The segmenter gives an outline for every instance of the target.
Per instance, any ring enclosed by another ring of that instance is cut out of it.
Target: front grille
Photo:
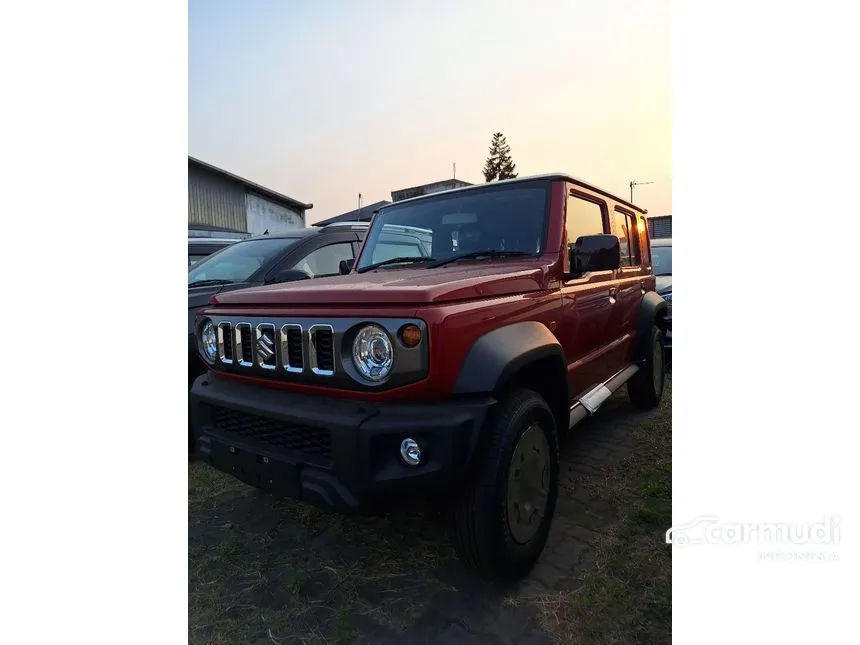
[[[219,361],[224,365],[230,365],[240,369],[266,370],[275,373],[304,374],[308,372],[320,377],[332,377],[335,373],[337,339],[331,324],[315,324],[307,328],[296,322],[288,322],[279,326],[274,323],[266,322],[255,323],[222,321],[218,323],[219,335]]]
[[[313,341],[315,346],[317,363],[318,370],[329,372],[334,370],[334,357],[333,334],[331,329],[316,329]]]
[[[259,442],[283,451],[300,453],[329,463],[332,455],[331,436],[328,430],[280,421],[257,415],[218,406],[208,406],[211,410],[212,427],[220,434],[235,437],[240,440]]]

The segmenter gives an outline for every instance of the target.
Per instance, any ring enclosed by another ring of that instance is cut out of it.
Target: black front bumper
[[[443,493],[460,483],[477,444],[479,433],[490,407],[496,402],[491,397],[454,400],[441,404],[379,404],[300,394],[230,382],[207,373],[195,379],[189,396],[198,459],[253,486],[344,513],[376,510],[404,500]],[[406,436],[417,440],[422,449],[422,464],[407,466],[400,457],[400,443]]]

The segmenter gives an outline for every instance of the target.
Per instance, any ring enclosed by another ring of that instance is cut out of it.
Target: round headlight
[[[362,376],[372,382],[380,382],[390,374],[394,359],[394,348],[386,332],[380,327],[376,325],[367,325],[359,330],[353,343],[353,360],[357,369]]]
[[[207,320],[201,328],[200,337],[200,341],[201,353],[206,361],[211,364],[214,363],[217,356],[217,331],[211,320]]]

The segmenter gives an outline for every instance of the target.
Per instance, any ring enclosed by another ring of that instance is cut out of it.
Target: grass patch
[[[454,554],[440,529],[429,524],[420,512],[395,513],[379,518],[342,517],[293,500],[266,495],[202,463],[189,464],[189,642],[193,644],[341,644],[351,642],[367,622],[398,632],[406,629],[445,585],[432,576],[432,571]]]
[[[618,514],[618,522],[600,532],[594,543],[595,568],[583,573],[566,589],[545,594],[535,599],[544,629],[561,645],[642,645],[671,642],[671,550],[665,543],[665,532],[671,525],[671,382],[667,381],[662,406],[633,432],[635,447],[632,454],[609,472],[610,476],[588,482],[590,490],[600,489],[600,497],[611,501]]]

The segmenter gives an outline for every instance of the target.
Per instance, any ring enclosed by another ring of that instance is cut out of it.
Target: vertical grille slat
[[[292,373],[300,373],[304,371],[304,353],[302,343],[302,327],[297,324],[285,324],[280,331],[280,335],[281,363],[286,371]]]
[[[314,325],[309,330],[308,336],[309,342],[309,354],[311,371],[315,374],[323,376],[330,376],[334,374],[335,365],[334,348],[334,337],[333,328],[329,325]]]
[[[234,331],[235,357],[239,366],[244,367],[253,367],[253,356],[254,350],[250,323],[243,322],[236,324]]]
[[[288,349],[289,363],[302,370],[304,366],[301,329],[292,329],[288,331]]]
[[[324,370],[333,371],[334,367],[333,344],[333,335],[331,331],[327,330],[318,330],[316,334],[316,341],[318,364],[319,368]]]
[[[217,340],[218,344],[219,360],[223,363],[228,365],[233,363],[233,337],[231,324],[227,322],[221,322],[217,328]]]

